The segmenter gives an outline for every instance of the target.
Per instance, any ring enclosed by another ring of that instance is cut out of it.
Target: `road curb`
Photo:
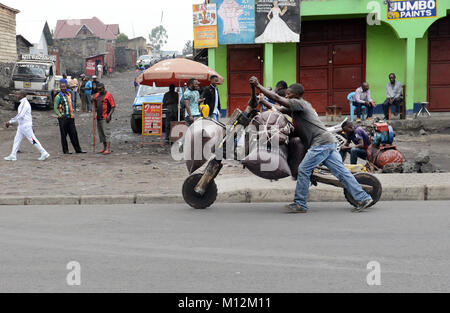
[[[132,204],[182,204],[184,201],[181,194],[176,195],[172,194],[130,194],[126,195],[108,195],[98,196],[94,195],[76,196],[34,196],[24,197],[8,196],[0,197],[0,206],[31,205],[109,205]],[[450,185],[421,185],[409,186],[393,185],[384,187],[381,201],[435,201],[450,200]],[[294,196],[294,190],[290,188],[278,188],[270,189],[266,188],[256,189],[247,189],[236,191],[226,191],[219,194],[216,203],[264,203],[291,202]],[[310,190],[309,202],[346,202],[342,189],[338,188],[322,187],[315,187]]]

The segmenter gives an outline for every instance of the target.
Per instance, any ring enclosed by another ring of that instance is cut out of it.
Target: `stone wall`
[[[137,56],[146,55],[149,53],[148,51],[146,39],[143,37],[137,37],[124,42],[116,43],[116,47],[123,47],[129,49],[135,50],[137,52]]]
[[[77,74],[78,75],[85,72],[85,60],[87,57],[99,55],[107,52],[107,41],[96,37],[91,37],[87,38],[63,39],[55,39],[52,48],[58,49],[60,58],[61,73]]]
[[[133,59],[133,54],[136,55],[136,54],[135,50],[126,48],[127,47],[116,47],[115,51],[116,63],[116,68],[121,70],[134,68],[135,64],[134,62],[136,58],[136,56],[135,55]]]

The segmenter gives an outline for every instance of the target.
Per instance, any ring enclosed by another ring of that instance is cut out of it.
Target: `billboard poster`
[[[272,43],[295,42],[299,42],[300,40],[301,23],[300,10],[300,0],[282,0],[278,1],[268,0],[255,0],[255,22],[256,26],[255,37],[255,43]]]
[[[194,35],[194,49],[214,48],[218,47],[217,26],[217,22],[216,3],[211,4],[193,5],[193,13]]]
[[[143,103],[142,118],[142,136],[162,136],[162,103]]]
[[[387,20],[415,19],[416,18],[428,18],[437,17],[438,12],[437,7],[437,0],[417,0],[415,1],[391,1],[387,8]]]
[[[216,0],[218,17],[218,37],[220,45],[237,44],[253,44],[255,39],[255,0]]]

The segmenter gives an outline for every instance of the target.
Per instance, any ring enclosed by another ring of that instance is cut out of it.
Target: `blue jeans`
[[[367,152],[365,149],[353,148],[349,151],[341,151],[341,155],[343,160],[345,161],[347,153],[350,153],[350,164],[355,165],[357,164],[359,158],[366,160],[367,158]]]
[[[219,122],[220,120],[220,118],[218,114],[212,113],[210,117],[216,121]]]
[[[92,111],[92,107],[91,94],[85,94],[86,102],[87,111],[90,112]]]
[[[352,174],[344,165],[341,156],[337,150],[336,144],[331,144],[329,145],[315,146],[311,147],[299,167],[299,172],[294,202],[303,208],[308,210],[307,202],[309,194],[309,189],[311,181],[311,175],[316,167],[323,163],[327,167],[329,168],[333,175],[339,179],[357,202],[359,202],[371,199],[371,196],[365,192]]]

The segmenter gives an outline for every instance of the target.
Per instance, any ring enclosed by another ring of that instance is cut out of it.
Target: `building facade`
[[[78,74],[86,72],[86,59],[90,59],[94,56],[103,56],[96,61],[100,62],[103,66],[107,65],[113,69],[115,66],[115,41],[120,31],[118,24],[105,24],[96,17],[89,19],[58,20],[56,26],[52,48],[58,55],[60,60],[62,73],[66,72],[72,74]]]
[[[305,98],[312,103],[318,113],[324,114],[327,106],[338,105],[344,107],[344,113],[350,112],[347,96],[365,81],[369,82],[374,100],[379,104],[378,112],[386,97],[385,90],[389,73],[395,73],[398,80],[405,85],[407,111],[411,112],[419,106],[421,102],[428,102],[430,111],[450,111],[450,30],[450,0],[390,1],[397,12],[392,12],[384,0],[302,0],[301,5],[301,34],[300,43],[289,43],[238,45],[221,45],[217,48],[208,50],[209,65],[226,78],[224,85],[220,86],[222,104],[226,102],[229,115],[235,109],[245,107],[249,95],[248,76],[257,75],[266,86],[275,86],[278,81],[284,80],[289,84],[300,81],[305,87]]]
[[[19,12],[18,10],[8,7],[0,3],[0,93],[9,87],[11,72],[13,68],[14,64],[17,60],[18,55],[17,54],[16,31],[16,16]]]

